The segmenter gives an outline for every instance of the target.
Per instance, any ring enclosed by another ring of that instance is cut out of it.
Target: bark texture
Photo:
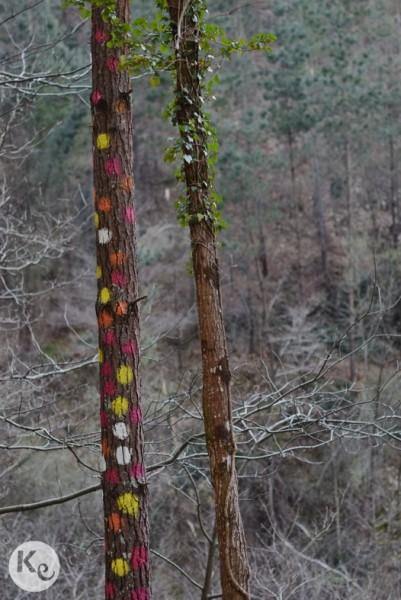
[[[97,269],[98,287],[97,312],[99,328],[99,344],[101,407],[100,414],[104,463],[102,477],[105,525],[105,568],[106,572],[105,595],[106,600],[146,600],[150,599],[147,497],[147,488],[144,461],[142,414],[140,405],[139,354],[139,336],[138,281],[136,259],[133,165],[133,133],[130,100],[131,87],[128,72],[119,69],[119,59],[124,50],[107,48],[107,42],[110,38],[110,25],[104,22],[100,8],[92,7],[92,93],[94,184],[97,236]],[[129,0],[117,0],[118,17],[125,21],[129,20]]]
[[[208,218],[199,219],[199,215],[205,215],[209,200],[209,179],[206,149],[207,139],[203,119],[199,62],[199,34],[197,26],[196,1],[168,0],[169,9],[176,52],[176,118],[180,131],[184,153],[187,157],[184,164],[192,249],[193,270],[195,278],[203,372],[203,410],[206,438],[215,497],[216,521],[219,549],[221,581],[224,600],[243,600],[249,598],[249,579],[250,573],[246,547],[246,541],[239,506],[235,455],[236,449],[232,422],[230,388],[230,374],[222,307],[214,225]]]

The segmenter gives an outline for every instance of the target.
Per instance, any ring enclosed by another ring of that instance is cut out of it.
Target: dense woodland
[[[270,53],[246,51],[213,61],[208,77],[216,82],[204,105],[219,138],[216,183],[225,225],[218,234],[221,285],[232,375],[233,420],[236,433],[240,504],[252,570],[251,600],[399,600],[401,596],[400,546],[401,532],[401,409],[400,380],[401,266],[401,3],[391,0],[257,0],[248,2],[210,1],[207,20],[222,26],[234,40],[267,31],[277,36]],[[11,548],[28,539],[43,539],[58,551],[63,568],[57,584],[41,596],[50,600],[103,597],[103,517],[99,478],[100,440],[96,312],[96,274],[90,95],[90,21],[57,0],[41,0],[21,5],[0,0],[0,186],[1,468],[1,564],[6,565]],[[133,74],[135,200],[141,293],[141,376],[150,507],[153,598],[160,600],[220,598],[213,501],[200,404],[202,375],[189,236],[176,215],[182,188],[175,175],[180,163],[168,161],[177,133],[166,114],[175,90],[172,74]],[[2,599],[21,600],[29,596],[18,590],[2,569]],[[133,17],[151,16],[156,9],[149,0],[132,2]],[[44,506],[22,511],[22,505],[43,502]]]

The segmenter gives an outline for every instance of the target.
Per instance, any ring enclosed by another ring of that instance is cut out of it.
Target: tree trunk
[[[125,50],[107,48],[107,41],[110,37],[110,25],[102,20],[101,8],[92,7],[92,93],[94,182],[96,207],[98,300],[96,306],[99,328],[101,407],[100,415],[104,471],[102,475],[105,527],[105,561],[106,579],[105,596],[107,600],[148,600],[150,596],[149,584],[147,490],[144,462],[142,415],[140,406],[139,353],[139,336],[138,281],[136,259],[135,214],[133,204],[133,136],[130,100],[131,87],[128,73],[118,68],[120,56]],[[117,12],[120,19],[129,21],[129,0],[117,0]]]
[[[206,439],[210,462],[211,476],[215,494],[216,522],[219,547],[221,583],[224,600],[243,600],[249,598],[249,578],[250,574],[244,530],[239,508],[238,487],[235,460],[236,449],[233,429],[230,390],[230,374],[222,307],[214,224],[207,214],[210,201],[210,188],[206,148],[207,136],[202,108],[199,62],[199,41],[197,2],[183,3],[179,0],[168,0],[169,9],[176,52],[176,119],[179,127],[184,155],[184,171],[187,193],[187,208],[189,216],[193,266],[196,289],[203,372],[203,409]]]
[[[397,248],[398,245],[399,223],[398,189],[397,171],[395,161],[395,152],[393,136],[390,136],[389,145],[390,171],[390,200],[392,224],[391,228],[393,247]]]
[[[302,303],[304,300],[304,274],[302,258],[303,253],[301,230],[301,219],[303,208],[297,189],[296,175],[294,153],[294,138],[291,130],[288,131],[288,141],[289,163],[290,171],[292,211],[294,216],[294,220],[296,241],[296,251],[297,255],[295,264],[297,277],[297,283],[299,291],[299,297]]]

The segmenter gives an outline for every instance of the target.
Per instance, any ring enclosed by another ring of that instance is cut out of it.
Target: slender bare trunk
[[[140,406],[139,355],[139,336],[138,281],[136,259],[135,216],[133,204],[133,135],[130,99],[131,87],[128,72],[119,69],[119,58],[125,49],[107,49],[107,41],[110,37],[110,25],[102,20],[101,8],[92,7],[92,93],[94,178],[97,234],[97,258],[98,298],[96,307],[99,327],[102,450],[105,464],[102,476],[105,526],[105,563],[106,579],[105,596],[107,600],[146,600],[150,598],[148,548],[147,487],[144,465],[142,415]],[[129,0],[116,0],[119,19],[129,22]]]
[[[223,317],[214,224],[208,215],[209,197],[209,178],[206,148],[207,138],[202,107],[199,62],[199,33],[197,23],[197,6],[196,2],[183,3],[178,0],[168,0],[169,9],[176,52],[176,118],[180,132],[185,156],[184,167],[192,249],[193,270],[195,281],[202,355],[203,375],[203,409],[206,439],[210,462],[211,476],[215,493],[216,523],[219,548],[221,581],[224,600],[243,600],[249,598],[249,568],[244,530],[239,508],[238,487],[235,460],[236,449],[233,430],[230,388],[230,373]]]

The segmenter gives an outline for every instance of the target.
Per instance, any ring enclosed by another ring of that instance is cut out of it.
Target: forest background
[[[223,26],[234,39],[270,31],[278,37],[271,54],[245,53],[222,63],[209,77],[220,77],[206,106],[218,133],[217,189],[225,201],[222,208],[227,227],[218,235],[223,297],[233,376],[234,418],[237,436],[240,498],[253,571],[253,599],[314,600],[353,599],[398,600],[401,596],[400,562],[401,498],[399,355],[400,298],[401,6],[394,0],[263,0],[235,5],[226,0],[210,5],[210,21]],[[6,566],[10,550],[28,538],[45,540],[56,548],[62,563],[61,579],[42,597],[84,599],[102,593],[102,511],[98,480],[99,442],[95,302],[96,292],[91,151],[89,23],[56,0],[38,0],[16,10],[3,0],[0,4],[0,214],[1,440],[1,499],[2,511],[1,563]],[[136,200],[142,303],[142,382],[150,486],[154,597],[160,600],[219,597],[218,570],[214,554],[213,507],[200,409],[201,372],[188,234],[177,222],[176,202],[182,192],[164,152],[176,136],[164,113],[173,95],[170,73],[134,77]],[[5,599],[25,599],[1,569]],[[135,17],[152,15],[153,3],[139,0],[132,4]],[[69,500],[30,511],[21,510],[21,505],[55,498]],[[210,593],[204,593],[209,564],[212,575]]]

